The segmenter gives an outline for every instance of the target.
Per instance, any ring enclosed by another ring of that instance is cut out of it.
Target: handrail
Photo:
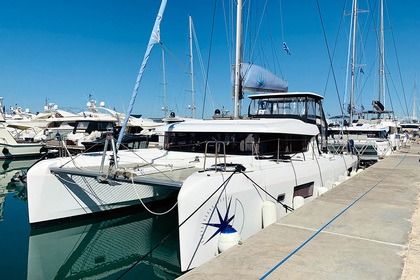
[[[218,166],[217,160],[220,156],[219,155],[219,150],[220,146],[218,145],[222,145],[223,149],[223,154],[222,156],[224,160],[224,170],[226,170],[226,144],[224,141],[220,141],[214,140],[216,141],[207,141],[205,145],[204,160],[203,170],[206,170],[206,160],[207,162],[209,144],[214,144],[214,148],[215,168],[216,173],[217,171],[217,164]]]

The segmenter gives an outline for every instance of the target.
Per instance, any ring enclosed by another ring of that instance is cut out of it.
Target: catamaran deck
[[[389,156],[309,203],[245,241],[201,266],[183,275],[178,279],[313,279],[419,279],[420,271],[420,203],[419,199],[420,185],[420,143],[413,143],[411,147],[405,148]]]
[[[163,185],[170,187],[180,188],[182,186],[182,182],[192,174],[200,170],[191,165],[187,166],[172,167],[168,166],[146,165],[141,166],[132,164],[128,164],[124,165],[120,165],[119,170],[116,174],[119,178],[129,182]],[[63,173],[71,175],[79,175],[91,177],[95,177],[103,176],[104,172],[99,172],[97,167],[90,167],[82,169],[76,168],[68,168],[52,167],[50,171],[57,173]],[[142,167],[148,168],[147,172],[142,171]],[[104,170],[108,170],[108,166],[104,166]]]

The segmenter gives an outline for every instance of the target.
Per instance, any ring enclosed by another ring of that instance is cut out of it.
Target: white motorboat
[[[46,147],[50,150],[59,151],[58,154],[77,153],[84,151],[93,151],[103,150],[104,142],[106,135],[110,132],[115,132],[120,130],[125,117],[124,115],[106,107],[104,102],[100,102],[98,107],[95,100],[91,100],[87,104],[88,111],[85,111],[73,116],[52,119],[45,127],[44,134],[47,138]],[[149,133],[156,127],[163,124],[139,117],[130,116],[127,127],[126,133],[128,138],[124,144],[134,147],[143,146],[149,141],[145,135]]]
[[[44,145],[45,144],[41,142],[35,143],[37,142],[25,141],[19,141],[19,142],[15,139],[7,128],[7,126],[4,122],[0,124],[0,159],[6,159],[36,157],[41,157],[42,154],[46,152]]]

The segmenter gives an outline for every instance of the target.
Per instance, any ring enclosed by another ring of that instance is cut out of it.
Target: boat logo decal
[[[231,204],[232,198],[230,198],[228,206],[226,210],[225,216],[223,218],[219,210],[216,205],[216,209],[218,216],[219,220],[218,223],[203,223],[204,225],[214,227],[218,229],[216,231],[205,243],[209,242],[213,238],[220,233],[224,232],[227,228],[233,228],[230,224],[234,218],[235,217],[234,213],[233,215],[229,217],[229,215]]]

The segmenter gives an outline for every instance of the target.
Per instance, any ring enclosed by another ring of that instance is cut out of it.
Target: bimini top
[[[248,109],[248,118],[278,118],[299,119],[306,123],[319,124],[325,122],[325,118],[322,106],[322,96],[311,92],[279,92],[273,93],[256,94],[247,96],[251,99]]]

